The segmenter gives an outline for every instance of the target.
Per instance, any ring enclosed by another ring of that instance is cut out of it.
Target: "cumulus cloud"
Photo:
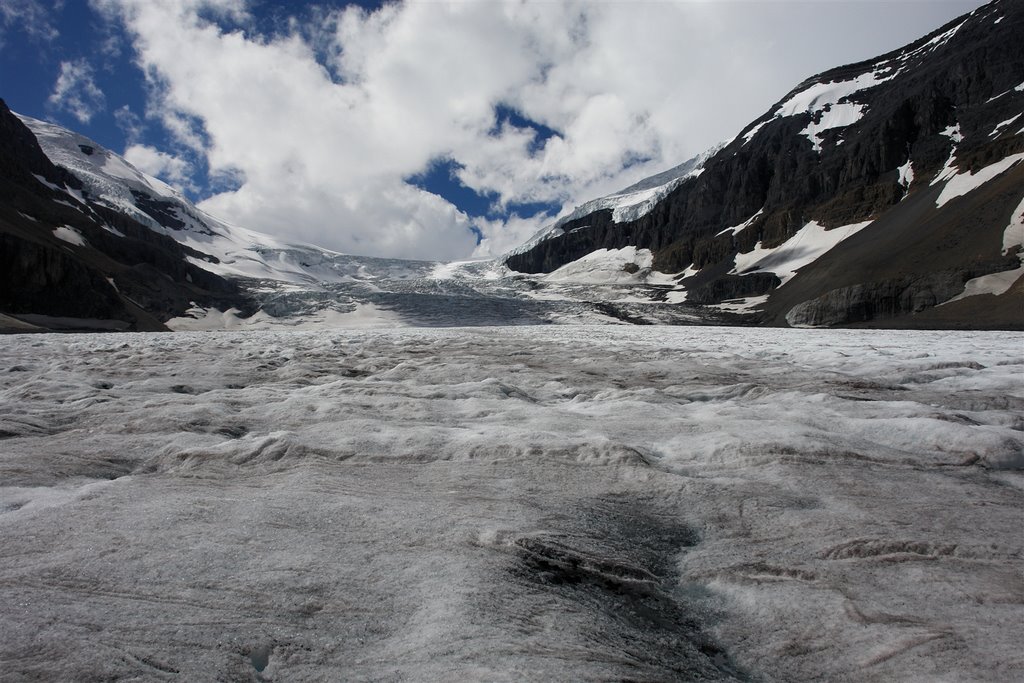
[[[241,225],[354,253],[427,258],[453,258],[499,252],[527,238],[552,216],[496,218],[467,215],[443,199],[408,182],[439,159],[451,160],[462,184],[494,199],[497,209],[531,201],[574,206],[677,164],[740,130],[801,78],[839,62],[873,55],[815,47],[837,40],[803,31],[801,41],[778,41],[779,32],[814,3],[789,9],[787,19],[773,20],[780,3],[644,2],[411,2],[386,4],[373,12],[354,6],[316,12],[312,20],[292,19],[274,35],[261,34],[244,0],[92,0],[94,6],[126,26],[151,90],[147,118],[159,120],[178,143],[206,161],[210,177],[231,180],[202,203],[203,208]],[[541,140],[529,121],[556,132]],[[515,120],[498,116],[501,110],[515,111]]]
[[[524,218],[514,213],[510,216],[501,220],[489,219],[479,219],[475,220],[475,226],[480,232],[481,238],[479,243],[471,254],[471,258],[491,258],[505,254],[511,250],[525,243],[539,232],[540,226],[546,226],[556,219],[556,215],[543,213],[539,215]]]
[[[61,61],[60,71],[48,103],[55,108],[72,114],[80,123],[88,124],[94,115],[102,111],[105,105],[105,96],[94,80],[94,70],[84,58],[72,61]]]
[[[186,189],[193,190],[197,189],[190,183],[193,172],[192,165],[187,161],[143,144],[131,144],[126,149],[123,156],[127,161],[143,172],[161,179],[177,189],[182,190]]]

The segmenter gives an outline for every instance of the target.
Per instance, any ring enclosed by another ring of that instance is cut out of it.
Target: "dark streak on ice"
[[[250,661],[253,667],[257,672],[261,673],[265,670],[269,663],[270,649],[268,646],[264,645],[253,649],[250,654]]]
[[[632,670],[627,680],[749,680],[732,662],[727,652],[705,633],[699,616],[688,608],[674,568],[674,557],[699,543],[697,532],[676,520],[650,513],[614,498],[601,501],[580,517],[587,527],[572,535],[536,533],[520,535],[509,542],[518,560],[509,570],[517,582],[525,582],[547,593],[565,612],[585,614],[586,633],[578,634],[581,641],[601,645],[595,655],[612,657]]]
[[[226,425],[217,429],[215,433],[225,436],[232,439],[237,439],[242,437],[249,433],[249,429],[243,425]]]

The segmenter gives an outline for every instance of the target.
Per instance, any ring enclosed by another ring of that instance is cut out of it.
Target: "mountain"
[[[509,269],[530,274],[550,273],[601,250],[650,249],[655,269],[673,274],[687,302],[732,309],[752,323],[807,326],[856,325],[915,327],[1024,327],[1024,287],[1021,248],[1024,235],[1024,4],[1015,0],[996,0],[903,48],[873,60],[834,69],[805,80],[701,164],[701,172],[689,174],[639,216],[615,209],[614,197],[594,201],[504,260]]]
[[[956,328],[1024,328],[1024,40],[1024,3],[996,0],[898,51],[867,61],[834,69],[804,81],[729,142],[614,194],[587,202],[499,260],[447,264],[354,256],[285,241],[229,224],[199,209],[177,190],[146,174],[96,142],[56,125],[12,114],[0,100],[0,330],[52,329],[127,330],[259,328],[277,326],[505,325],[574,322],[646,324],[734,324]]]
[[[231,225],[199,209],[180,192],[161,181],[138,170],[121,157],[89,139],[56,125],[27,117],[18,116],[35,136],[48,159],[78,180],[86,197],[91,201],[127,216],[155,232],[168,236],[194,252],[189,258],[198,259],[195,264],[210,272],[237,281],[265,280],[300,285],[346,281],[359,277],[368,265],[395,264],[396,260],[365,258],[356,259],[313,245],[284,242],[271,236]],[[409,261],[407,267],[415,268],[418,262]]]
[[[71,170],[53,164],[31,131],[0,102],[0,315],[0,327],[20,329],[102,329],[155,330],[166,329],[162,321],[198,300],[209,305],[246,307],[246,297],[238,285],[195,264],[210,257],[157,232],[128,215],[95,198],[87,185]],[[90,148],[82,146],[81,155],[96,153]]]
[[[352,257],[310,245],[289,243],[226,223],[198,209],[183,194],[159,180],[139,171],[124,159],[90,139],[53,124],[13,114],[0,99],[0,329],[19,331],[36,329],[77,330],[166,330],[168,322],[209,310],[228,315],[222,321],[247,320],[254,324],[273,315],[252,319],[253,312],[314,313],[331,297],[326,290],[336,284],[370,282],[382,277],[398,281],[431,272],[435,263]],[[303,300],[295,303],[295,291],[305,293]]]
[[[209,305],[247,307],[245,295],[238,285],[195,264],[212,258],[156,231],[133,214],[104,199],[72,169],[54,164],[42,149],[37,138],[0,100],[0,310],[5,316],[1,326],[28,329],[166,330],[163,321],[199,300]],[[84,158],[94,157],[97,164],[117,161],[93,143],[81,142],[75,151]]]
[[[649,213],[656,205],[685,180],[699,176],[706,161],[721,149],[725,145],[719,145],[673,168],[649,177],[611,195],[586,202],[551,225],[544,228],[527,242],[510,251],[509,255],[522,253],[528,251],[541,242],[566,233],[565,226],[571,222],[578,229],[577,220],[603,210],[611,210],[613,220],[618,223],[635,220]]]
[[[11,113],[3,106],[0,161],[8,171],[0,179],[0,263],[8,265],[0,279],[0,330],[52,329],[179,330],[285,327],[506,325],[569,322],[663,324],[724,321],[723,315],[668,303],[675,284],[653,269],[650,251],[632,249],[599,252],[549,275],[527,276],[513,273],[497,261],[442,263],[352,256],[305,244],[289,243],[221,221],[199,209],[177,190],[139,170],[95,141],[53,124]],[[620,193],[603,204],[635,215],[699,169],[700,158]],[[52,274],[51,261],[60,265]]]

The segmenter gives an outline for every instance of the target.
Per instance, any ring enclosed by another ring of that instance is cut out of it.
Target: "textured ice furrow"
[[[936,559],[942,557],[956,555],[958,547],[954,544],[931,543],[920,541],[909,541],[866,539],[857,539],[827,549],[822,555],[825,559],[836,560],[859,559],[880,559],[890,561],[898,561],[915,557],[919,559]]]
[[[590,582],[618,591],[654,589],[658,582],[658,577],[641,567],[575,550],[557,541],[540,537],[523,536],[512,540],[511,544],[519,553],[530,568],[543,576],[543,580],[554,584]]]
[[[12,678],[158,677],[173,669],[189,679],[318,679],[343,669],[354,679],[518,679],[628,679],[903,680],[911,677],[1014,680],[1020,651],[1014,632],[1024,600],[1019,520],[1024,486],[1016,461],[1023,443],[1020,334],[682,328],[537,327],[387,331],[8,337],[4,349],[11,372],[0,373],[0,415],[23,424],[0,444],[0,557],[0,653]]]
[[[54,429],[53,425],[49,421],[39,417],[22,417],[15,415],[6,415],[0,418],[0,439],[4,439],[23,436],[38,436],[53,433]]]

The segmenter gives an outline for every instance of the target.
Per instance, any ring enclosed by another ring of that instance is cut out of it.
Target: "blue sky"
[[[179,187],[212,214],[246,227],[351,253],[445,259],[494,254],[513,246],[573,206],[673,166],[734,135],[805,77],[834,66],[864,59],[901,46],[980,4],[977,0],[618,2],[472,2],[348,3],[251,0],[5,0],[0,6],[0,96],[18,113],[53,121],[91,137],[143,169]]]

